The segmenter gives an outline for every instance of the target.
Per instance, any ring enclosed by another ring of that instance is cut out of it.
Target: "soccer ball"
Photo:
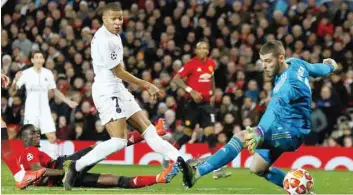
[[[300,194],[309,194],[312,192],[314,185],[314,181],[313,177],[309,174],[309,172],[303,169],[295,169],[288,172],[283,181],[283,187],[285,191],[289,194],[293,195]]]

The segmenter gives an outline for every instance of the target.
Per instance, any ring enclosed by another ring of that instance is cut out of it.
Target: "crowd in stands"
[[[210,57],[216,61],[217,67],[214,75],[217,89],[211,101],[217,111],[215,128],[219,143],[226,143],[233,134],[248,125],[255,126],[263,114],[270,99],[272,83],[264,79],[258,53],[261,45],[267,40],[280,39],[286,47],[286,56],[301,58],[311,63],[320,63],[325,58],[333,58],[339,63],[339,71],[327,77],[310,80],[313,98],[312,131],[306,141],[306,145],[320,145],[353,147],[353,16],[352,1],[329,1],[320,5],[314,0],[303,1],[289,0],[285,12],[277,9],[277,1],[251,0],[234,1],[230,0],[140,0],[136,1],[122,1],[124,17],[123,31],[121,35],[124,47],[124,60],[125,68],[136,76],[151,82],[162,89],[163,96],[154,102],[150,100],[148,92],[133,85],[126,84],[150,119],[155,122],[159,117],[164,117],[174,140],[179,138],[183,132],[182,119],[185,92],[170,81],[186,61],[193,57],[196,43],[202,40],[210,43]],[[45,67],[53,72],[59,90],[79,104],[78,108],[72,109],[49,92],[51,110],[57,126],[57,137],[62,140],[104,140],[110,137],[101,124],[93,102],[91,88],[94,77],[90,53],[90,42],[95,32],[102,25],[100,9],[109,1],[87,0],[17,0],[10,0],[2,9],[1,48],[2,71],[13,80],[16,73],[30,66],[31,53],[38,50],[43,51],[46,58]],[[25,89],[14,93],[7,89],[2,89],[1,106],[1,116],[9,125],[10,134],[15,138],[17,126],[23,123]],[[204,142],[202,129],[196,127],[190,143]]]

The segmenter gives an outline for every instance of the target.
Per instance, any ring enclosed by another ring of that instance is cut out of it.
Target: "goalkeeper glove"
[[[263,142],[264,135],[262,130],[258,127],[251,127],[247,126],[246,129],[247,133],[248,132],[245,137],[245,139],[246,145],[248,149],[251,154],[254,154],[254,150],[258,147],[257,146]]]
[[[337,70],[338,69],[338,65],[337,65],[336,61],[330,58],[327,58],[323,60],[323,63],[329,65],[333,68],[333,72]]]

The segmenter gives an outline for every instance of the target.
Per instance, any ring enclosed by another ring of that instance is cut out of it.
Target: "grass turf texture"
[[[10,172],[4,163],[2,163],[1,182],[1,193],[4,194],[284,194],[284,191],[278,187],[255,175],[251,175],[248,169],[228,169],[233,173],[231,177],[215,180],[213,180],[211,174],[203,177],[198,182],[192,189],[185,189],[182,184],[182,179],[181,174],[174,178],[172,182],[168,184],[159,184],[145,188],[135,189],[118,189],[120,188],[110,189],[80,188],[75,188],[71,191],[64,191],[63,187],[35,187],[31,186],[25,190],[19,190],[15,187],[15,183]],[[331,171],[309,170],[315,181],[314,192],[320,194],[353,194],[353,174],[349,171]],[[131,166],[109,165],[97,165],[91,172],[98,172],[109,173],[127,176],[146,175],[156,175],[162,170],[160,166]]]

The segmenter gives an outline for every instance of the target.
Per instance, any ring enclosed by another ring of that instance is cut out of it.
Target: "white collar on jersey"
[[[118,34],[114,34],[109,31],[105,26],[103,23],[102,27],[105,32],[112,36],[121,36]]]

